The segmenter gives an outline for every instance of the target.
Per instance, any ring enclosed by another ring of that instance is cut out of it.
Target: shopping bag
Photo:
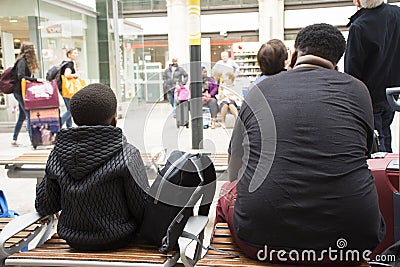
[[[86,82],[83,80],[79,78],[68,78],[63,75],[61,76],[62,80],[62,96],[65,98],[72,98],[72,97],[75,93],[81,89],[86,86]]]
[[[59,98],[58,94],[57,83],[55,80],[51,81],[39,82],[32,82],[22,79],[21,84],[22,93],[24,101],[24,105],[27,110],[38,108],[48,108],[59,107]]]
[[[20,215],[16,212],[8,209],[8,204],[4,193],[1,189],[0,192],[0,218],[15,218],[13,217],[18,216]]]

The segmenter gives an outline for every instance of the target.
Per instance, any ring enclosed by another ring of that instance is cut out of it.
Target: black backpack
[[[193,206],[201,199],[198,214],[208,216],[209,210],[215,193],[216,181],[216,175],[213,163],[208,156],[204,155],[187,153],[180,151],[173,151],[169,157],[165,166],[158,174],[150,189],[146,204],[144,218],[140,231],[141,236],[153,244],[159,246],[160,252],[166,253],[174,249],[177,244],[178,239],[181,235],[189,217],[193,215]]]
[[[60,80],[61,68],[66,65],[69,61],[62,63],[56,66],[51,67],[47,72],[46,75],[46,80],[49,81],[56,79],[57,79],[58,82],[59,78]]]
[[[0,78],[0,93],[6,94],[10,94],[13,93],[15,85],[15,83],[17,79],[17,75],[15,67],[17,65],[14,65],[14,67],[10,67],[5,70],[1,75]]]

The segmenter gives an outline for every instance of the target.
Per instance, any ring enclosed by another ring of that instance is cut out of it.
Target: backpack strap
[[[234,258],[238,258],[239,256],[239,255],[232,253],[228,251],[225,251],[221,249],[219,249],[211,245],[205,247],[202,242],[198,237],[191,233],[189,233],[185,231],[183,231],[181,235],[181,237],[188,238],[193,240],[197,242],[203,249],[208,250],[210,249],[226,255],[233,256]]]
[[[201,194],[202,186],[204,182],[202,171],[197,162],[193,158],[194,154],[186,153],[182,156],[175,162],[176,164],[172,164],[167,171],[164,176],[166,178],[168,171],[175,168],[181,162],[188,159],[192,162],[196,169],[198,175],[200,179],[200,183],[199,184],[194,191],[191,196],[187,203],[181,209],[172,221],[168,227],[165,235],[162,241],[162,245],[159,250],[161,252],[166,252],[168,247],[170,243],[170,234],[181,222],[184,217],[184,213],[188,207],[193,207],[200,198]],[[159,188],[162,187],[161,182]]]
[[[159,186],[157,190],[157,192],[154,198],[154,204],[157,204],[162,190],[164,184],[166,180],[166,176],[167,178],[173,170],[181,165],[184,161],[188,159],[191,155],[190,153],[186,152],[179,158],[176,161],[172,162],[171,163],[171,164],[167,170],[162,177],[162,179]],[[157,175],[161,175],[159,171]]]

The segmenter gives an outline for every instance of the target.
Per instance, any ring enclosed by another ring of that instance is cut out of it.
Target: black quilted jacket
[[[115,244],[120,244],[133,236],[139,227],[143,217],[146,194],[149,187],[144,165],[139,152],[136,148],[127,142],[120,128],[108,126],[82,127],[59,130],[54,148],[49,157],[46,168],[46,175],[37,189],[36,201],[35,205],[37,212],[43,215],[49,215],[62,210],[59,220],[57,231],[60,237],[64,239],[73,247],[80,249],[102,249],[115,248]]]

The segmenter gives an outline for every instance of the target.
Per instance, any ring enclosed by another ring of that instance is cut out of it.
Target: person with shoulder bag
[[[66,108],[66,112],[61,116],[61,128],[65,123],[67,128],[72,128],[72,120],[70,110],[70,100],[73,95],[67,95],[63,89],[66,87],[65,83],[69,80],[74,79],[78,79],[79,77],[78,73],[76,72],[74,59],[75,61],[79,54],[77,48],[67,49],[66,53],[67,59],[62,61],[61,65],[62,65],[60,72],[61,79],[58,82],[58,86],[60,93],[63,97]]]
[[[31,137],[30,126],[30,117],[29,110],[26,110],[24,104],[21,87],[21,80],[24,79],[30,81],[38,81],[33,75],[35,72],[39,70],[39,63],[38,63],[34,44],[30,42],[24,42],[21,46],[20,53],[17,60],[15,64],[17,76],[17,78],[14,89],[13,94],[18,103],[19,111],[18,119],[14,128],[13,140],[11,144],[14,146],[17,146],[17,139],[21,129],[24,121],[27,119],[27,131]]]

